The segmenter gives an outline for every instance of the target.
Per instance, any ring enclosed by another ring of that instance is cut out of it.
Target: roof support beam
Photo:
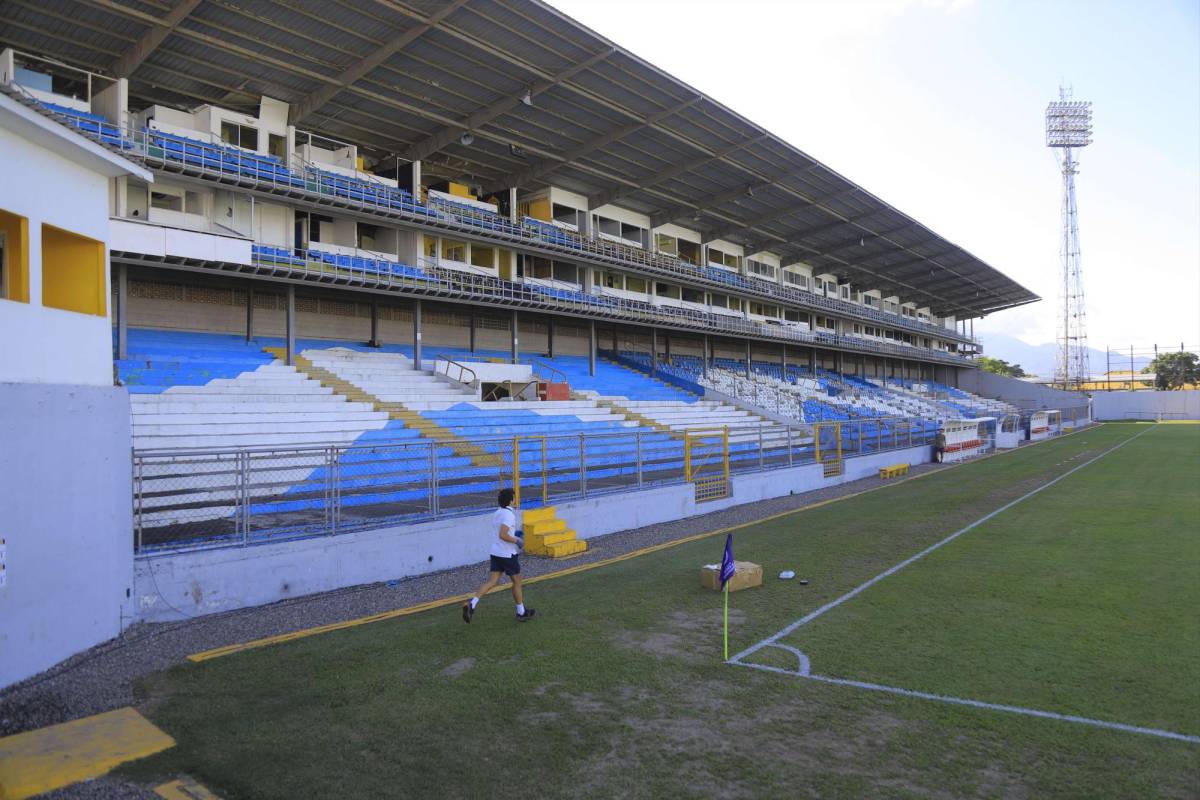
[[[608,48],[562,71],[551,78],[537,81],[521,94],[516,96],[504,97],[478,110],[462,120],[459,124],[444,126],[426,139],[416,143],[400,155],[404,160],[411,161],[421,160],[454,142],[462,132],[475,130],[494,119],[512,110],[522,103],[527,93],[531,100],[542,93],[588,69],[616,52],[615,48]]]
[[[606,190],[588,198],[589,210],[612,203],[625,196],[661,183],[715,161],[724,159],[738,151],[768,138],[769,134],[764,133],[740,141],[715,151],[711,154],[687,161],[677,163],[644,178],[636,180],[634,185]]]
[[[718,238],[723,239],[738,232],[762,225],[793,213],[815,206],[819,206],[838,199],[855,194],[862,190],[856,186],[816,198],[806,198],[801,202],[777,208],[772,211],[748,221],[741,227],[730,226],[717,230],[705,232],[705,238]]]
[[[178,0],[162,20],[143,33],[141,37],[120,56],[110,69],[115,78],[127,78],[138,68],[199,4],[202,0]]]
[[[388,42],[371,53],[345,69],[335,78],[333,83],[327,83],[310,93],[298,103],[291,105],[290,124],[297,125],[322,107],[341,91],[348,88],[406,46],[437,26],[441,21],[466,4],[467,0],[452,0],[426,19]]]
[[[751,197],[755,191],[764,190],[791,178],[799,176],[819,167],[814,163],[800,169],[790,171],[773,178],[755,181],[734,187],[704,198],[700,202],[679,204],[657,212],[650,217],[651,226],[655,227],[672,221],[687,213],[701,212],[709,208],[715,208],[744,196]]]
[[[524,186],[550,172],[564,163],[569,163],[621,139],[645,127],[652,126],[700,101],[703,97],[696,95],[644,118],[619,127],[609,132],[577,146],[563,153],[560,161],[545,159],[540,160],[527,169],[507,176],[500,181],[497,188],[506,188],[514,186]]]

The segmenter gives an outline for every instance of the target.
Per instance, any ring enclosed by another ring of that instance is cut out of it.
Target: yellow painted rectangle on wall
[[[0,288],[0,298],[27,303],[29,299],[28,254],[28,220],[24,217],[0,210],[0,233],[4,234],[5,261],[4,268],[3,284]]]
[[[107,316],[105,243],[43,223],[42,230],[42,301],[44,306],[100,316]]]

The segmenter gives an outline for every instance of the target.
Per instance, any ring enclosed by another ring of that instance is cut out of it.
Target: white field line
[[[819,675],[803,674],[791,670],[759,664],[741,663],[741,666],[799,677],[809,680],[928,700],[1037,717],[1174,740],[1200,744],[1200,736],[1183,734],[1154,728],[1150,728],[1029,708],[991,703],[977,700],[942,695],[859,681]]]
[[[1028,493],[982,517],[908,559],[892,567],[771,636],[733,656],[729,663],[765,671],[799,677],[820,682],[960,705],[1019,714],[1199,744],[1200,736],[1186,734],[1041,710],[936,694],[866,682],[811,674],[808,656],[798,649],[777,641],[802,626],[860,593],[869,587],[989,520],[1149,432],[1151,427],[1122,441],[1114,446]],[[790,652],[798,658],[798,670],[744,662],[744,658],[765,647],[773,647]]]
[[[765,646],[773,645],[799,628],[861,593],[873,585],[924,557],[1004,512],[1058,483],[1078,471],[1083,469],[1150,431],[1152,427],[1122,441],[1085,462],[967,525],[905,560],[893,566],[775,633],[735,655],[729,661],[735,664]]]

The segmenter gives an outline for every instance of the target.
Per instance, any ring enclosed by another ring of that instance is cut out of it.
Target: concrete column
[[[518,323],[518,311],[513,310],[510,326],[511,340],[511,356],[510,360],[512,364],[518,364],[519,348]]]
[[[812,375],[815,375],[816,363],[815,348],[809,348],[809,357],[808,362],[809,370]]]
[[[548,321],[547,340],[547,349],[549,358],[553,358],[555,354],[555,332],[556,322],[554,317],[550,317]]]
[[[589,320],[589,344],[588,348],[589,366],[589,376],[595,376],[596,372],[596,358],[597,344],[596,325],[594,320]]]
[[[593,291],[594,286],[593,277],[593,269],[589,266],[584,266],[579,268],[583,270],[582,291],[590,295]]]
[[[469,352],[474,353],[476,348],[476,313],[473,306],[469,313]]]
[[[664,333],[664,352],[666,362],[669,366],[672,362],[671,357],[671,341],[669,333]]]
[[[787,377],[787,364],[786,345],[781,343],[780,348],[780,362],[781,378],[786,381]]]
[[[419,202],[421,199],[421,188],[422,176],[421,163],[419,160],[410,163],[412,192],[415,199]]]
[[[117,357],[122,360],[128,358],[128,265],[120,262],[117,269],[118,286],[117,297],[117,322],[118,334]]]
[[[294,365],[295,349],[295,286],[290,283],[287,287],[286,298],[287,302],[286,311],[286,363],[289,367]]]
[[[418,370],[422,369],[422,303],[420,299],[414,300],[413,315],[414,368]]]
[[[707,378],[710,358],[710,343],[708,335],[703,335],[703,352],[702,375]]]
[[[746,340],[746,374],[747,378],[750,378],[752,374],[752,344],[751,340]]]
[[[371,331],[369,345],[372,347],[380,347],[382,343],[379,334],[379,307],[377,299],[372,299],[371,304]]]
[[[844,368],[844,362],[843,355],[842,351],[836,351],[836,370],[839,375],[843,374]]]
[[[517,224],[520,219],[518,208],[518,193],[516,187],[509,187],[508,192],[509,218],[512,223]]]
[[[247,293],[246,316],[246,343],[249,344],[253,339],[254,317],[254,289],[250,288]]]
[[[650,365],[650,372],[651,376],[657,375],[658,353],[657,354],[658,347],[657,331],[655,328],[651,328],[651,342]]]

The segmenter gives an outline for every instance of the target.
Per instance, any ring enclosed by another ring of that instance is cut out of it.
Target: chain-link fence
[[[404,440],[367,444],[199,450],[146,450],[133,453],[135,552],[224,547],[338,533],[481,511],[492,507],[498,488],[514,486],[525,508],[650,485],[688,481],[685,432],[640,428],[596,434],[528,435],[466,440]],[[774,423],[728,430],[728,473],[737,474],[832,460],[932,443],[938,423],[932,420],[881,419],[829,422],[814,426],[790,426]]]

